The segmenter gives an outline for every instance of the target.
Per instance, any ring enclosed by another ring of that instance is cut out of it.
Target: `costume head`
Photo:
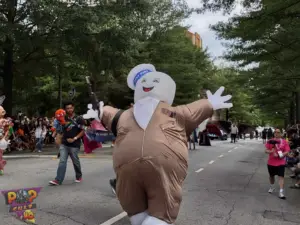
[[[132,69],[129,74],[127,78],[127,83],[130,88],[135,91],[134,94],[134,102],[135,102],[146,97],[151,97],[169,104],[172,105],[173,101],[174,101],[176,89],[176,85],[174,81],[170,76],[166,74],[161,72],[157,72],[154,66],[150,64],[141,64]]]
[[[61,109],[58,109],[55,113],[55,117],[60,124],[63,125],[66,123],[65,118],[66,114],[65,110]]]

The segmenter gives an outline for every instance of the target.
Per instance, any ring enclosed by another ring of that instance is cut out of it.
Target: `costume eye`
[[[146,82],[146,78],[143,78],[141,82],[141,83],[145,83]]]
[[[156,78],[152,81],[155,83],[159,83],[160,81],[160,79],[158,78]]]

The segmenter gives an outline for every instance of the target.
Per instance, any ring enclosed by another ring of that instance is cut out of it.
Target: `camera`
[[[276,144],[279,144],[280,142],[276,140],[270,140],[266,143],[274,145]]]

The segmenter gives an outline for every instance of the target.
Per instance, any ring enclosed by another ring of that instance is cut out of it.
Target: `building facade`
[[[202,48],[202,39],[198,33],[193,33],[189,31],[186,31],[186,34],[189,39],[191,39],[191,40],[193,44],[194,45],[198,48]]]

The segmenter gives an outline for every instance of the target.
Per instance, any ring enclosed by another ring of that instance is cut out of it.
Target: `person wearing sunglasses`
[[[275,189],[274,186],[275,180],[275,176],[278,176],[278,180],[280,188],[279,194],[279,198],[284,199],[285,199],[284,190],[284,181],[286,158],[290,151],[290,147],[286,140],[283,139],[281,133],[280,129],[276,129],[274,133],[274,138],[268,141],[265,145],[266,149],[265,152],[269,155],[268,164],[269,179],[270,183],[269,193],[273,193]]]

